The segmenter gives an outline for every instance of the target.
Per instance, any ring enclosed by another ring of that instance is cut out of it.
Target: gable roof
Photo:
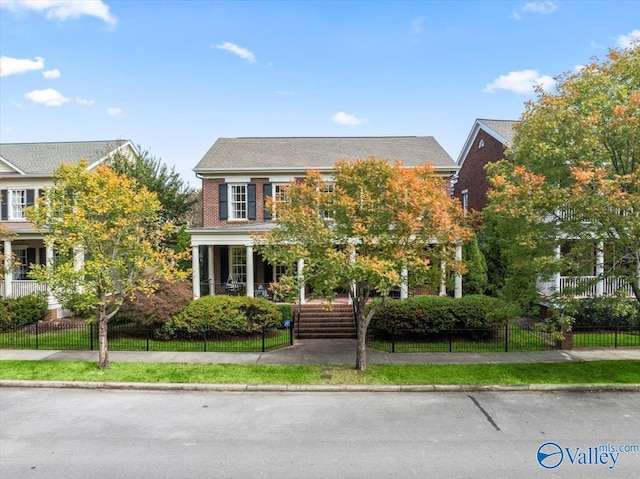
[[[57,142],[29,143],[0,143],[0,161],[18,175],[51,176],[61,163],[76,164],[82,159],[89,160],[89,170],[119,150],[123,150],[128,147],[137,152],[130,140],[108,140],[106,141]]]
[[[418,166],[430,161],[438,170],[457,171],[455,162],[433,137],[404,136],[406,137],[274,137],[252,138],[219,138],[194,168],[195,173],[264,172],[318,170],[331,171],[336,162],[342,160],[354,160],[371,156],[382,159],[402,161],[406,166]]]
[[[484,131],[501,143],[506,147],[510,147],[515,135],[515,126],[521,121],[509,120],[476,119],[473,126],[457,160],[457,164],[461,167],[470,149],[474,143],[475,138],[480,130]]]

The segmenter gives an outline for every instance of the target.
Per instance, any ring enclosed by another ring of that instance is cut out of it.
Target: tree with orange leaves
[[[331,298],[339,288],[350,292],[355,307],[358,336],[356,370],[366,369],[365,338],[370,319],[386,300],[392,290],[404,282],[410,285],[439,284],[441,273],[439,265],[446,265],[449,271],[463,272],[464,267],[455,255],[456,246],[470,237],[464,225],[460,204],[449,197],[447,180],[438,175],[431,165],[412,168],[371,157],[350,162],[336,162],[330,182],[317,171],[309,171],[304,181],[292,182],[286,190],[287,202],[277,202],[275,210],[276,229],[256,240],[260,252],[272,264],[292,266],[289,272],[280,281],[280,286],[289,285],[294,292],[301,286],[293,266],[300,259],[304,260],[304,283],[310,284],[315,295]],[[382,297],[382,302],[366,307],[373,295]]]
[[[528,103],[507,158],[488,167],[493,189],[490,193],[490,204],[485,213],[491,227],[501,242],[508,273],[505,292],[532,300],[536,277],[550,278],[555,274],[573,271],[576,276],[594,276],[565,291],[567,296],[595,289],[595,285],[615,277],[621,292],[630,290],[640,302],[640,42],[627,48],[611,50],[604,61],[596,60],[576,73],[560,75],[555,91],[550,93],[539,91],[536,101]]]

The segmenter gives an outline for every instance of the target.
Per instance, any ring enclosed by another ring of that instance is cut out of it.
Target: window
[[[468,190],[464,189],[461,193],[461,197],[463,212],[465,216],[467,215],[468,211],[468,203],[469,197]]]
[[[247,219],[247,188],[245,184],[231,184],[229,193],[230,198],[229,219]]]
[[[331,196],[334,191],[334,183],[324,183],[321,187],[321,191],[323,194],[323,207],[321,211],[321,217],[326,220],[331,220],[333,217],[333,211],[331,207]]]
[[[16,249],[14,253],[15,261],[15,266],[13,272],[13,280],[27,280],[28,266],[27,249]]]
[[[232,276],[233,280],[239,283],[246,283],[247,272],[246,263],[246,248],[242,247],[231,247],[230,256],[230,269]]]
[[[480,149],[484,147],[485,145],[485,143],[483,139],[480,139],[478,145],[478,149]]]
[[[26,190],[13,190],[9,192],[9,196],[10,210],[9,208],[10,219],[24,219],[23,211],[27,204],[27,199]]]
[[[279,203],[281,205],[287,203],[288,201],[287,189],[288,185],[286,184],[273,184],[273,192],[272,213],[272,217],[275,218],[277,213]]]

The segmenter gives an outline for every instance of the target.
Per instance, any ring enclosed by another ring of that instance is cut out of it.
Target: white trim
[[[4,163],[6,165],[13,170],[21,175],[26,175],[26,173],[10,162],[5,158],[1,156],[0,157],[0,162]]]
[[[476,143],[477,136],[480,130],[484,131],[499,142],[504,146],[509,146],[507,140],[496,132],[479,119],[476,119],[470,132],[456,161],[456,163],[461,169],[469,153]]]

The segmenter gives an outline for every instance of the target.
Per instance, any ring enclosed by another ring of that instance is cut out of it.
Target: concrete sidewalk
[[[354,339],[309,339],[296,341],[293,346],[273,351],[260,353],[208,352],[178,352],[110,351],[109,356],[112,362],[170,363],[231,364],[350,365],[355,364],[356,343]],[[605,360],[640,360],[640,348],[597,349],[589,350],[557,350],[533,352],[483,353],[389,353],[367,348],[367,363],[372,365],[377,364],[399,365],[404,364],[475,364],[567,362]],[[98,361],[98,351],[19,350],[0,350],[0,360],[25,360]]]

